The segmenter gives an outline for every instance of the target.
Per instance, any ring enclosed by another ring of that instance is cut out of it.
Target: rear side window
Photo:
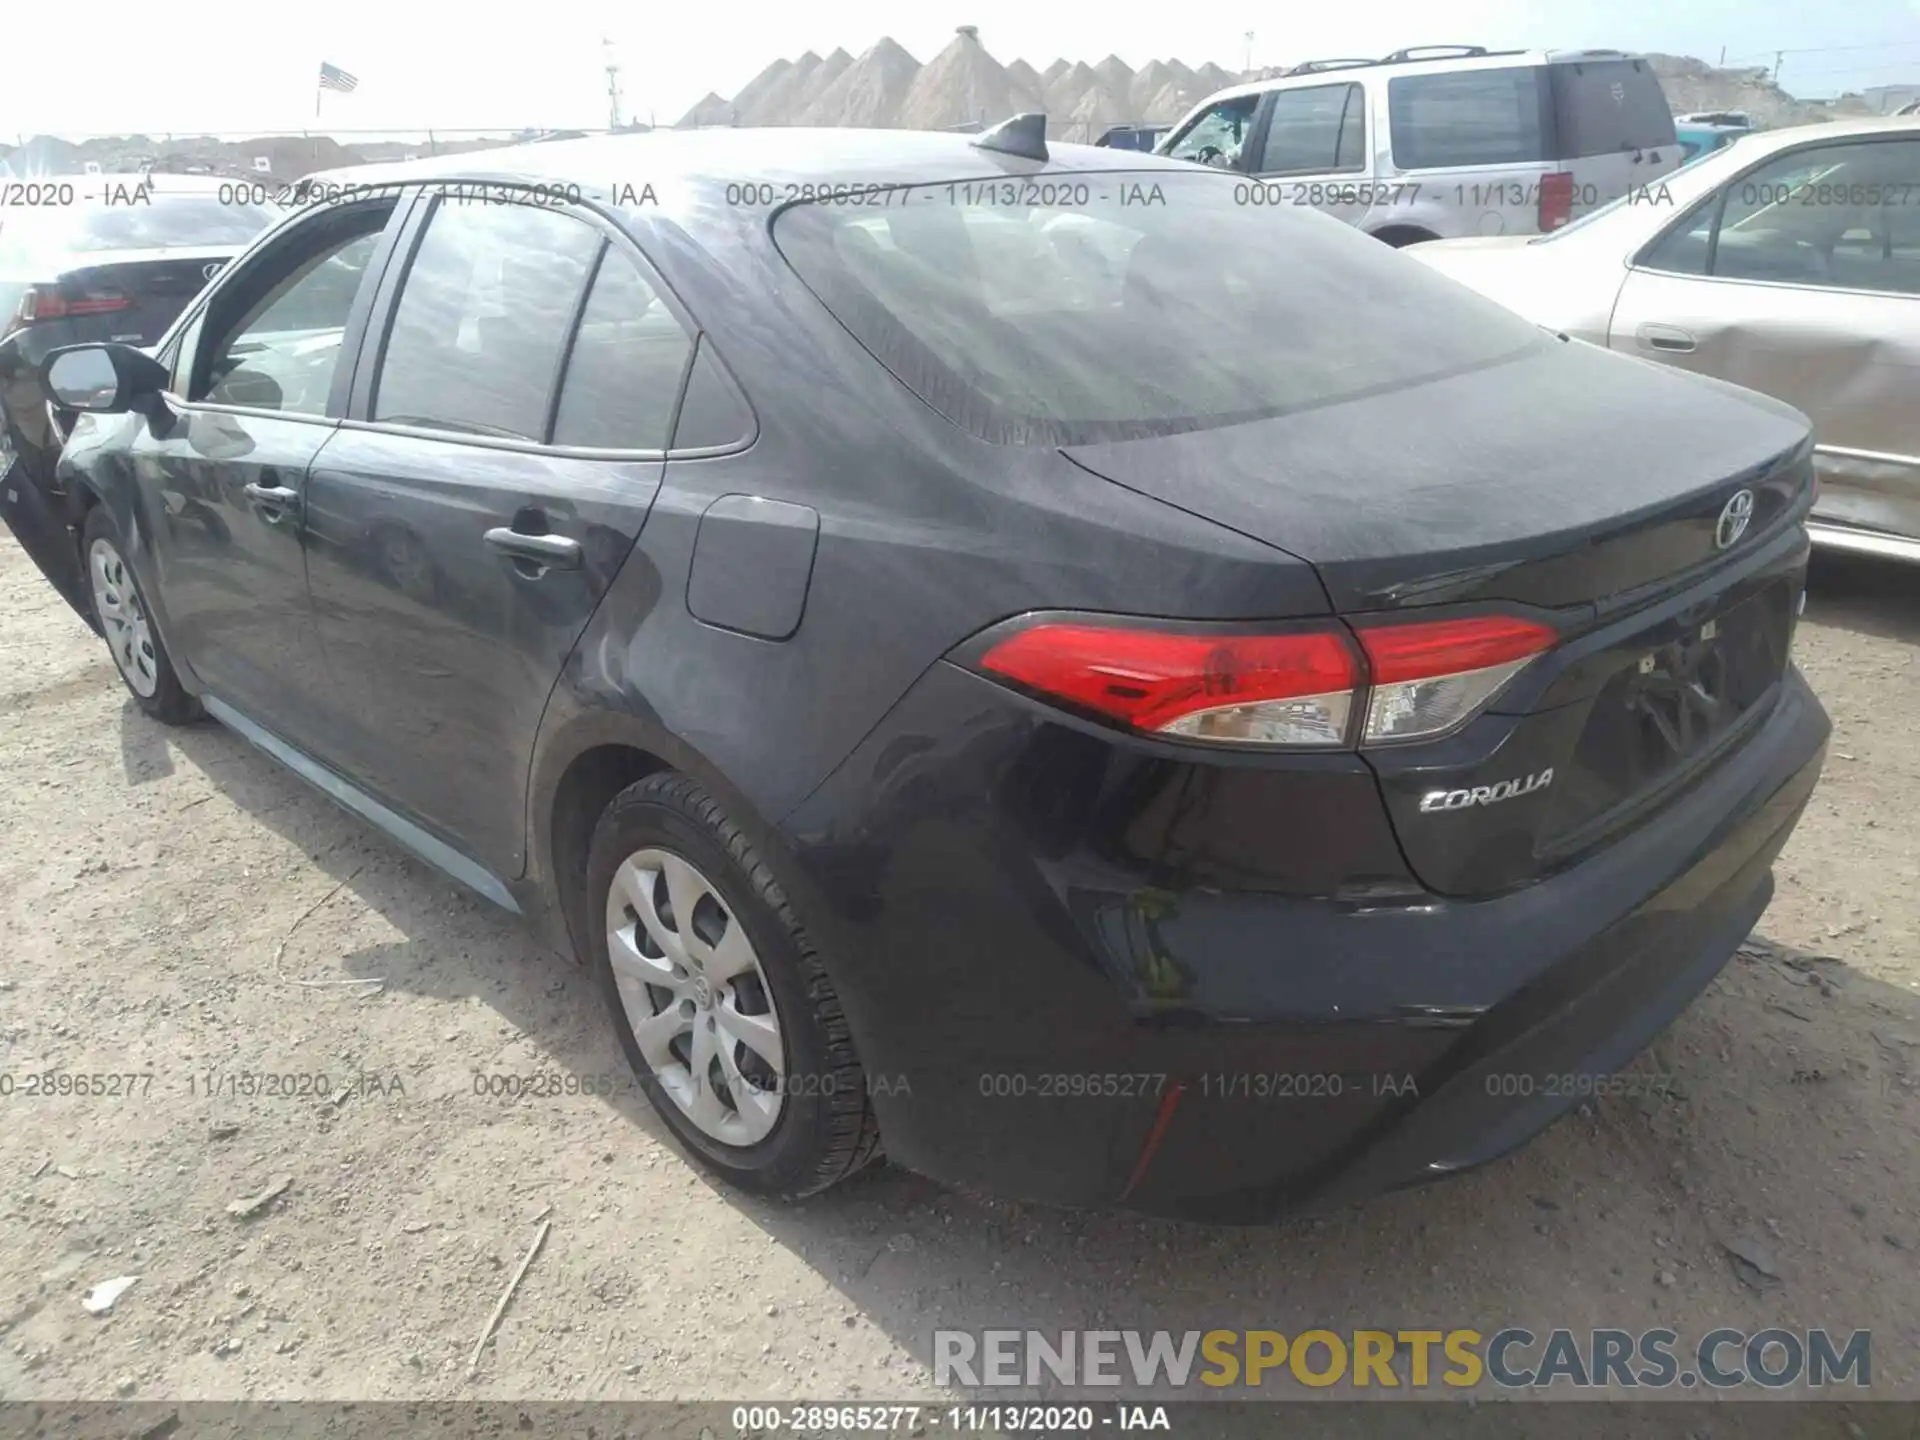
[[[1268,126],[1256,173],[1271,175],[1360,169],[1365,159],[1364,91],[1358,84],[1339,84],[1278,91],[1273,94]]]
[[[885,212],[804,202],[780,213],[773,234],[782,253],[856,339],[937,412],[995,443],[1071,445],[1220,426],[1406,386],[1515,355],[1541,342],[1534,326],[1345,225],[1313,212],[1277,214],[1237,204],[1234,178],[1188,168],[1037,176],[1067,204],[1019,205],[992,183],[918,186]]]
[[[376,385],[372,419],[508,438],[544,440],[553,381],[602,236],[588,224],[550,209],[520,204],[465,204],[442,200],[432,212],[401,289]]]
[[[609,248],[599,267],[566,365],[552,440],[556,445],[618,449],[665,449],[692,348],[690,337],[627,255]]]
[[[1548,67],[1557,123],[1556,157],[1570,159],[1673,146],[1677,140],[1668,101],[1649,65],[1640,59],[1556,64]]]
[[[1540,162],[1550,157],[1547,97],[1542,67],[1506,67],[1491,69],[1460,70],[1394,78],[1388,84],[1391,147],[1394,163],[1403,170]]]

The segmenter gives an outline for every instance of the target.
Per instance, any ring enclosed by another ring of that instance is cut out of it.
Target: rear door
[[[355,383],[350,415],[312,469],[306,514],[313,605],[346,713],[329,750],[351,776],[501,876],[520,872],[526,771],[543,706],[567,655],[634,543],[658,488],[671,426],[693,351],[692,333],[632,243],[585,210],[504,200],[491,186],[487,204],[453,188],[422,204],[402,243],[406,263],[393,266]]]
[[[1405,187],[1397,201],[1397,223],[1415,225],[1446,238],[1480,235],[1529,234],[1539,230],[1539,182],[1552,168],[1552,112],[1543,67],[1532,65],[1475,65],[1390,77],[1386,84],[1390,159]]]
[[[1362,84],[1349,81],[1272,91],[1242,160],[1246,169],[1262,183],[1247,192],[1251,201],[1300,205],[1318,209],[1349,224],[1359,224],[1375,204],[1374,186],[1370,184],[1366,91]]]
[[[1889,136],[1798,147],[1738,176],[1671,225],[1638,259],[1623,285],[1610,326],[1610,347],[1726,379],[1790,402],[1814,420],[1823,488],[1819,516],[1841,523],[1920,536],[1920,323],[1920,138]]]

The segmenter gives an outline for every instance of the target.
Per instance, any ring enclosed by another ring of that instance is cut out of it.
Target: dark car
[[[639,1081],[686,1148],[726,1178],[779,1195],[817,1191],[874,1158],[1018,1197],[1239,1220],[1421,1181],[1497,1156],[1597,1089],[1713,978],[1769,902],[1771,866],[1819,776],[1829,723],[1789,656],[1808,552],[1809,426],[1782,403],[1567,343],[1322,215],[1241,207],[1234,177],[1110,148],[1045,146],[1028,125],[974,139],[913,132],[719,130],[567,142],[384,168],[283,224],[217,280],[157,351],[80,346],[52,359],[48,382],[87,416],[62,461],[95,606],[140,709],[168,723],[213,717],[590,966]]]
[[[16,536],[70,598],[81,593],[81,582],[59,537],[55,468],[67,416],[50,415],[36,373],[50,351],[79,341],[101,340],[146,347],[159,338],[215,272],[272,221],[263,186],[140,174],[32,177],[0,184],[0,452],[12,455],[15,466],[0,465],[0,512]]]
[[[264,186],[169,175],[83,175],[7,183],[0,211],[0,334],[6,347],[35,365],[57,346],[98,339],[145,346],[157,340],[213,274],[270,223],[275,213],[258,199]]]

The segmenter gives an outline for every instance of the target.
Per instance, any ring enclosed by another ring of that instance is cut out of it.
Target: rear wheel
[[[123,541],[103,506],[95,505],[87,514],[81,535],[92,607],[117,669],[139,707],[151,717],[169,724],[186,724],[198,719],[202,713],[199,703],[182,688],[132,571],[125,559]]]
[[[588,868],[592,964],[624,1052],[655,1108],[687,1149],[708,1168],[746,1189],[794,1198],[825,1189],[878,1155],[878,1135],[865,1080],[836,992],[810,940],[778,885],[747,839],[711,796],[687,776],[662,772],[629,786],[608,806],[591,839]]]

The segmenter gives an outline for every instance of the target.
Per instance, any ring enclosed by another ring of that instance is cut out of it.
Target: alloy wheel
[[[753,1145],[772,1133],[784,1104],[784,1042],[772,990],[745,929],[710,880],[688,860],[660,848],[646,848],[633,853],[616,869],[608,895],[606,927],[610,964],[628,1025],[653,1077],[689,1120],[709,1138],[737,1147]]]
[[[152,699],[160,683],[150,624],[122,557],[110,541],[97,537],[89,549],[89,568],[93,602],[115,662],[128,685],[143,699]]]

